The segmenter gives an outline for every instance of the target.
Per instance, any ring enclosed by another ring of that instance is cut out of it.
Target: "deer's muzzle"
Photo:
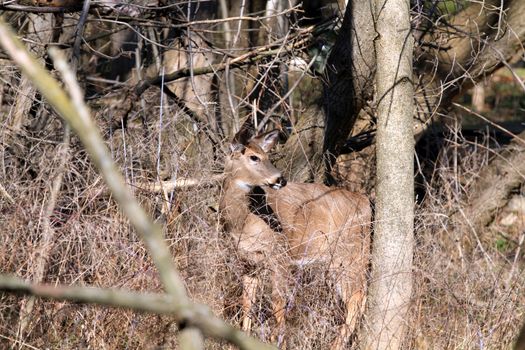
[[[281,188],[287,185],[287,181],[283,176],[279,176],[281,177],[277,178],[275,183],[271,184],[270,185],[271,188],[276,190]]]

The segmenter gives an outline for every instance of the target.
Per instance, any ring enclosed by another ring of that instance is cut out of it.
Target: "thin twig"
[[[279,99],[265,114],[265,116],[260,123],[257,129],[257,132],[260,133],[268,121],[271,117],[274,111],[294,92],[296,88],[303,79],[306,74],[310,69],[313,64],[317,59],[318,55],[316,53],[307,66],[302,72],[293,85],[284,96]]]
[[[520,137],[507,129],[493,122],[482,115],[458,103],[454,102],[453,105],[479,118],[512,137],[513,139],[522,144],[525,145],[525,140],[524,140]]]
[[[3,197],[11,205],[15,203],[14,199],[12,197],[7,191],[1,183],[0,184],[0,193],[1,197]]]
[[[71,69],[75,72],[77,71],[78,63],[80,59],[80,49],[84,32],[84,28],[90,8],[91,0],[84,0],[82,11],[75,30],[74,36],[73,53],[71,62],[73,69]]]
[[[192,69],[188,68],[183,68],[164,76],[164,81],[161,75],[144,80],[138,83],[134,91],[139,96],[151,86],[159,86],[163,80],[165,84],[184,77],[214,73],[228,69],[237,68],[254,63],[268,57],[275,56],[276,54],[289,52],[289,50],[295,49],[304,45],[309,42],[310,38],[304,38],[293,43],[286,47],[287,50],[282,50],[282,46],[276,49],[269,49],[265,47],[254,50],[223,63],[214,64],[203,67],[197,67]]]

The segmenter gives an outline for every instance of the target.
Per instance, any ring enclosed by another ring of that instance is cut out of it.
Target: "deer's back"
[[[366,196],[339,188],[333,188],[320,184],[290,183],[285,187],[279,190],[268,190],[268,202],[275,212],[282,226],[283,232],[286,235],[292,259],[302,263],[307,263],[311,261],[331,259],[335,256],[342,258],[352,258],[348,255],[366,254],[368,250],[371,218],[371,210],[369,201]]]

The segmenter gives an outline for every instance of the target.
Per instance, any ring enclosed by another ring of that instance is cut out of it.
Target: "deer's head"
[[[226,171],[237,186],[247,191],[256,186],[268,186],[274,189],[278,189],[286,185],[286,180],[281,173],[270,161],[267,153],[274,147],[277,142],[279,133],[278,130],[274,130],[261,135],[250,137],[242,136],[242,133],[237,134],[230,146],[231,152],[226,165]]]

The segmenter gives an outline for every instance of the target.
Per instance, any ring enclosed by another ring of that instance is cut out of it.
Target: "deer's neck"
[[[224,193],[220,203],[220,209],[225,224],[225,228],[229,231],[241,232],[248,215],[256,215],[261,219],[274,231],[281,232],[282,228],[279,220],[267,202],[266,193],[261,187],[254,187],[248,186],[238,180],[232,179],[226,179],[224,186]]]
[[[250,215],[250,200],[249,195],[252,188],[237,179],[231,177],[227,177],[224,182],[223,187],[223,193],[220,202],[220,212],[226,228],[229,231],[236,231],[240,233],[248,215]]]

